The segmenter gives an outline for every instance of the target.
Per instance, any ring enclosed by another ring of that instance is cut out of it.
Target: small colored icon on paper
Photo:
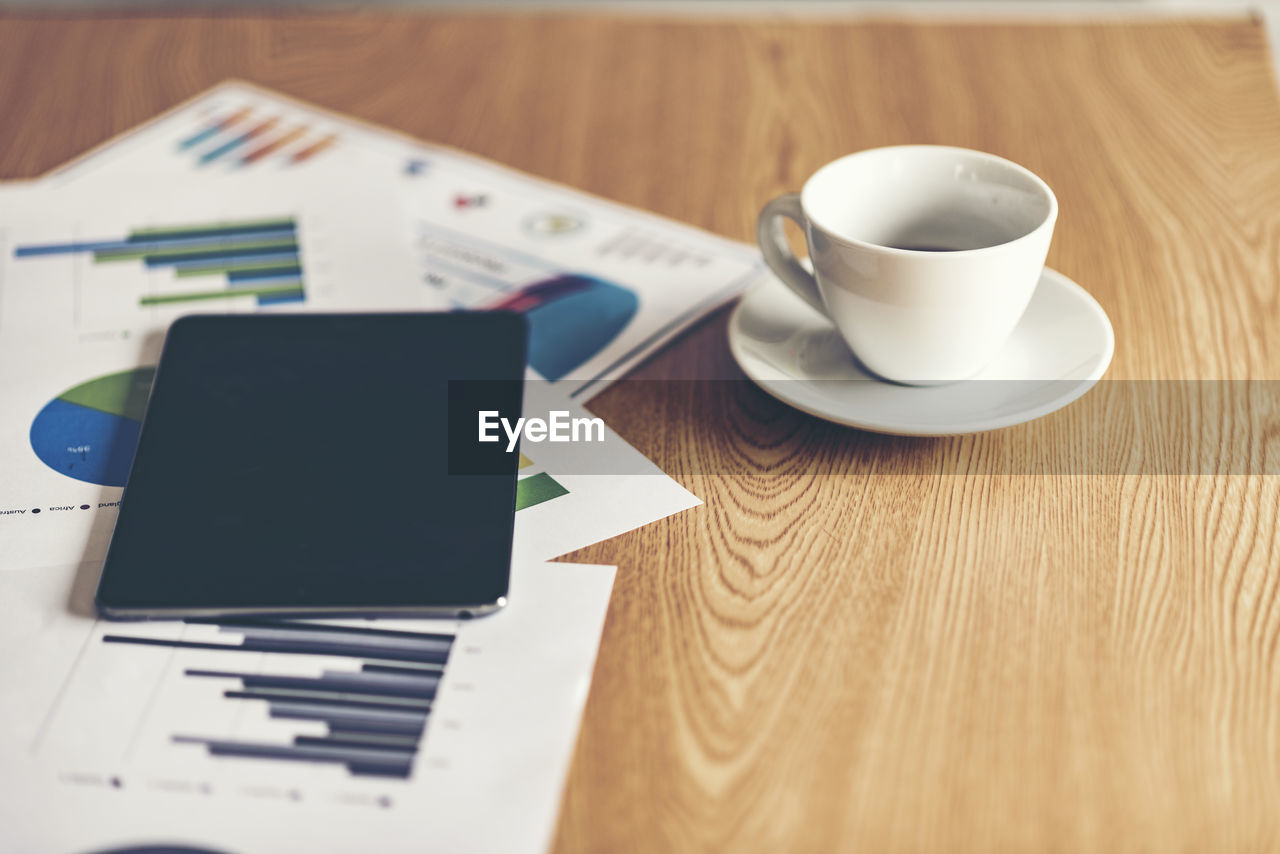
[[[470,195],[462,194],[457,194],[454,199],[454,208],[457,210],[463,210],[488,206],[489,198],[486,194],[481,194]]]
[[[565,212],[539,212],[531,215],[524,220],[523,225],[525,233],[533,237],[554,237],[568,235],[582,230],[586,224],[583,217]]]

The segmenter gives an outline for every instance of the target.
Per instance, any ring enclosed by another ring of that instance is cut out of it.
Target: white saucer
[[[1028,308],[1002,351],[988,367],[972,379],[948,385],[927,387],[905,386],[877,379],[855,360],[832,323],[771,276],[746,294],[735,310],[729,325],[729,346],[739,366],[759,386],[778,399],[816,417],[874,432],[914,436],[939,436],[987,431],[1024,423],[1060,409],[1086,393],[1108,369],[1114,351],[1114,333],[1105,311],[1082,287],[1061,274],[1046,268]]]

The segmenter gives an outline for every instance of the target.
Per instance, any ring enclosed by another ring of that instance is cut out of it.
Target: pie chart
[[[30,432],[31,449],[43,463],[59,473],[78,480],[104,486],[123,487],[127,479],[139,433],[149,391],[155,371],[154,367],[144,367],[101,376],[67,390],[44,406],[34,419]]]
[[[633,291],[597,277],[579,274],[566,274],[529,285],[487,308],[518,311],[526,314],[529,324],[528,363],[547,380],[555,383],[583,365],[612,342],[632,320],[638,310],[639,300]]]

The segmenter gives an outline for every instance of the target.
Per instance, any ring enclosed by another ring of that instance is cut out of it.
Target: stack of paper
[[[614,435],[606,462],[580,466],[591,446],[540,446],[522,459],[510,607],[475,622],[387,621],[273,626],[97,623],[88,601],[124,485],[152,372],[168,324],[192,312],[514,309],[530,321],[531,401],[572,411],[706,312],[734,296],[761,271],[754,249],[470,157],[355,122],[244,84],[224,84],[35,182],[0,187],[0,614],[0,731],[0,849],[78,851],[128,845],[185,845],[222,851],[337,850],[542,850],[548,845],[609,599],[614,569],[542,562],[694,506],[699,501]]]

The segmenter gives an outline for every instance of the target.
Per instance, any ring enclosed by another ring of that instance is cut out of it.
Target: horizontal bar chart
[[[292,167],[305,163],[337,145],[341,139],[339,134],[313,124],[313,117],[278,114],[246,104],[229,107],[208,118],[176,142],[177,153],[193,158],[193,166],[200,167],[229,163],[239,170],[271,159],[279,166]]]
[[[409,779],[455,639],[453,635],[343,626],[298,621],[245,619],[224,621],[192,620],[189,624],[213,626],[228,640],[195,640],[115,633],[102,635],[102,641],[175,649],[237,651],[253,654],[324,656],[336,659],[333,666],[317,667],[315,672],[300,676],[296,666],[284,668],[282,659],[245,658],[245,668],[183,668],[182,677],[219,687],[218,702],[260,704],[271,721],[296,722],[299,729],[289,740],[271,741],[258,738],[236,738],[234,733],[177,732],[168,736],[173,744],[201,746],[213,758],[315,763],[342,766],[352,776]]]
[[[88,254],[94,264],[140,263],[146,271],[167,271],[178,281],[200,277],[221,277],[224,285],[222,289],[196,288],[140,295],[140,306],[157,306],[253,297],[259,307],[305,301],[306,295],[296,220],[287,217],[175,226],[137,228],[121,239],[23,245],[14,248],[15,259]]]

